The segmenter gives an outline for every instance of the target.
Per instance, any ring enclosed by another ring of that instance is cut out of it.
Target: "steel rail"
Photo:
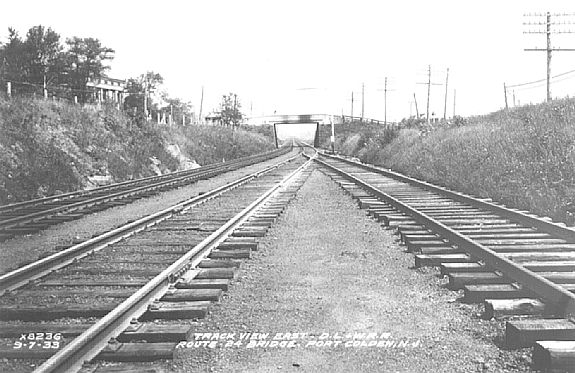
[[[221,165],[219,168],[208,170],[191,175],[181,176],[174,179],[170,179],[151,184],[140,186],[127,190],[120,191],[115,193],[97,197],[45,210],[0,221],[0,229],[7,229],[19,226],[28,223],[38,221],[42,219],[51,217],[64,212],[71,212],[98,205],[104,203],[119,199],[131,197],[148,191],[152,191],[180,183],[198,180],[204,177],[216,174],[221,171],[229,169],[230,165]]]
[[[121,332],[129,325],[131,320],[140,316],[146,311],[148,304],[166,292],[174,278],[181,272],[187,268],[193,266],[210,250],[223,240],[278,189],[286,184],[303,171],[314,160],[310,159],[260,196],[260,197],[218,229],[145,285],[130,297],[59,351],[35,370],[36,373],[65,372],[76,372],[84,362],[92,359],[107,345],[109,340]]]
[[[71,212],[104,203],[123,198],[127,198],[133,195],[169,186],[171,184],[182,182],[189,179],[195,180],[211,174],[215,170],[210,170],[192,175],[184,176],[166,181],[162,181],[152,184],[145,185],[107,195],[97,197],[45,210],[0,221],[0,229],[7,229],[19,226],[28,223],[51,217],[60,213],[67,212]]]
[[[297,158],[299,154],[283,161],[229,183],[203,194],[182,202],[150,215],[75,245],[0,276],[0,296],[7,291],[12,291],[32,281],[45,276],[55,270],[59,269],[92,252],[98,251],[111,244],[119,241],[135,233],[159,222],[186,208],[203,202],[225,191],[242,184]]]
[[[449,241],[452,244],[457,246],[494,269],[502,272],[506,276],[530,289],[547,302],[547,312],[556,316],[567,317],[575,314],[575,295],[564,288],[502,256],[490,249],[457,232],[426,214],[417,210],[366,182],[320,159],[316,159],[317,162],[337,173],[385,201],[393,207],[406,214],[411,216],[417,221]]]
[[[345,162],[362,168],[367,170],[388,176],[395,179],[421,187],[427,190],[433,191],[470,204],[496,212],[501,216],[509,219],[518,221],[524,224],[561,238],[571,243],[575,243],[575,230],[562,224],[544,220],[540,218],[517,210],[513,210],[506,207],[461,193],[453,191],[413,178],[406,176],[391,170],[378,167],[374,165],[369,165],[357,162],[337,156],[321,153],[321,156]]]
[[[72,199],[76,197],[88,197],[92,195],[98,195],[98,193],[109,191],[116,189],[121,189],[132,185],[135,187],[142,184],[147,185],[146,183],[168,180],[185,176],[193,176],[197,173],[214,169],[227,165],[232,166],[243,162],[268,156],[272,157],[276,154],[280,155],[286,152],[285,147],[269,152],[244,157],[227,162],[218,163],[204,166],[195,169],[178,171],[167,174],[150,176],[133,180],[129,180],[100,187],[88,190],[75,191],[62,194],[56,195],[4,205],[0,205],[0,213],[16,211],[27,208],[46,204],[57,201],[64,201]]]
[[[150,192],[160,191],[167,188],[172,188],[179,185],[189,183],[229,171],[235,170],[243,166],[252,164],[261,159],[269,159],[288,152],[290,148],[286,147],[276,151],[260,154],[244,158],[236,162],[222,163],[207,168],[209,169],[196,169],[195,173],[168,179],[151,184],[147,184],[129,189],[120,190],[114,193],[76,202],[70,199],[72,203],[4,220],[0,220],[0,233],[7,230],[20,227],[25,227],[29,224],[56,217],[62,214],[72,213],[76,211],[80,212],[85,209],[118,200],[118,201],[135,196],[137,197]]]

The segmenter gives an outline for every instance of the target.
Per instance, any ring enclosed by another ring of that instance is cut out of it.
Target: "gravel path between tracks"
[[[434,270],[409,268],[413,263],[413,257],[405,253],[393,234],[365,215],[350,198],[326,176],[315,170],[290,206],[264,239],[251,260],[244,262],[238,278],[220,303],[214,306],[207,318],[194,324],[196,333],[236,333],[220,336],[215,348],[190,346],[176,350],[176,357],[169,370],[180,372],[520,372],[529,371],[527,351],[503,351],[493,344],[498,335],[496,323],[479,319],[477,306],[461,304],[455,300],[458,295],[442,287],[443,282]],[[270,333],[267,337],[261,336],[259,348],[241,333]],[[284,341],[284,347],[273,347],[269,344],[276,337]],[[374,340],[381,347],[364,347]],[[288,336],[282,333],[309,333]],[[362,336],[356,333],[377,333]],[[393,347],[392,342],[405,344]],[[285,346],[290,339],[293,347]]]
[[[0,243],[0,274],[10,271],[40,258],[58,251],[57,245],[68,245],[75,240],[85,240],[95,235],[164,209],[184,200],[197,196],[199,192],[205,192],[230,182],[240,177],[250,174],[282,160],[293,156],[297,153],[293,151],[288,154],[259,164],[246,167],[186,186],[174,190],[163,192],[151,197],[141,199],[129,204],[112,208],[85,216],[77,220],[56,225],[32,235],[20,236]]]

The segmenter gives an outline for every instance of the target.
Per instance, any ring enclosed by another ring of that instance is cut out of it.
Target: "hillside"
[[[253,129],[249,131],[209,126],[195,126],[179,127],[140,122],[127,116],[112,106],[77,106],[66,103],[31,99],[18,99],[8,100],[0,98],[0,204],[41,197],[91,187],[96,179],[115,182],[188,168],[236,158],[272,149],[274,141]]]
[[[575,222],[573,214],[575,210],[575,99],[565,99],[537,105],[530,105],[458,121],[459,125],[444,126],[425,131],[416,127],[393,131],[355,125],[354,129],[346,128],[340,132],[336,149],[346,154],[358,157],[363,161],[384,166],[418,178],[471,194],[492,199],[517,208],[526,209],[571,224]]]

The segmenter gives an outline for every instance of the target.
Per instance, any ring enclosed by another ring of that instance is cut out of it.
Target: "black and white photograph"
[[[99,0],[6,0],[0,6],[0,373],[515,373],[575,373],[575,5],[574,1],[338,0]]]

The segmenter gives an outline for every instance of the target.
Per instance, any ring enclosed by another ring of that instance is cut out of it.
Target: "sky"
[[[546,48],[545,34],[523,34],[527,30],[540,29],[545,26],[525,26],[525,22],[544,22],[545,17],[524,15],[536,13],[575,13],[575,2],[562,0],[484,1],[413,0],[391,1],[292,0],[288,1],[261,0],[137,0],[100,0],[96,2],[81,2],[77,0],[21,0],[3,4],[0,14],[0,42],[7,42],[8,27],[14,27],[23,37],[32,26],[43,25],[59,33],[63,41],[72,36],[97,38],[116,52],[108,76],[121,79],[135,77],[148,71],[160,73],[164,78],[163,89],[171,96],[191,102],[198,113],[204,87],[203,115],[217,108],[223,94],[236,93],[247,116],[282,114],[351,114],[353,93],[353,115],[380,120],[398,121],[417,112],[426,114],[429,65],[431,73],[429,111],[439,117],[457,115],[467,116],[488,113],[505,107],[504,83],[509,86],[546,78],[546,52],[523,51],[527,48]],[[508,88],[508,106],[545,101],[546,89],[544,83]],[[552,76],[575,70],[575,52],[561,51],[552,54]],[[553,80],[552,97],[575,96],[575,72]],[[552,43],[555,48],[575,48],[575,34],[552,34]],[[575,16],[553,17],[552,21],[575,21]],[[575,25],[553,26],[575,31]],[[386,77],[388,93],[386,102],[384,93]]]

